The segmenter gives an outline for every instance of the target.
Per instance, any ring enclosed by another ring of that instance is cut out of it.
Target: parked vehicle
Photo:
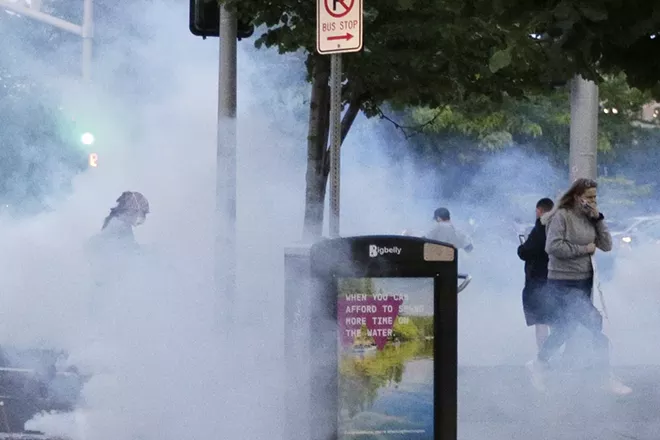
[[[71,411],[79,396],[84,380],[78,373],[75,368],[62,367],[62,360],[66,357],[65,353],[53,350],[19,349],[12,347],[2,346],[0,352],[0,433],[26,433],[24,424],[38,413],[44,411]]]
[[[618,230],[612,229],[613,245],[616,249],[620,249],[629,250],[644,244],[660,244],[660,215],[655,215],[651,216],[646,216],[634,217],[630,219],[625,227]]]

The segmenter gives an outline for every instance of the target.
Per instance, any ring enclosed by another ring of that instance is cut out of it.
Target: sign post
[[[330,104],[330,191],[330,217],[329,221],[330,237],[339,237],[340,173],[341,121],[341,109],[342,65],[341,54],[361,51],[363,44],[363,5],[362,0],[317,0],[317,52],[322,55],[331,55],[330,91],[331,95]]]

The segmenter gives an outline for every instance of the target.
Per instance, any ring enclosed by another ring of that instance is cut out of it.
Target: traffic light
[[[95,140],[95,138],[93,134],[89,132],[86,132],[81,135],[81,140],[82,144],[86,146],[90,146],[94,144]]]
[[[84,132],[80,137],[80,142],[86,147],[90,147],[94,145],[95,141],[95,136],[90,132]],[[94,152],[90,152],[88,155],[88,163],[89,167],[93,167],[94,168],[98,167],[98,154]]]
[[[219,16],[220,12],[218,0],[190,0],[189,29],[193,35],[200,36],[204,39],[208,37],[219,37]],[[236,38],[240,41],[241,39],[250,37],[254,32],[254,26],[251,21],[239,16],[237,26],[237,33]]]

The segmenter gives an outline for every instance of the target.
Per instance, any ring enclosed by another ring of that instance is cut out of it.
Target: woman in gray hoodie
[[[597,206],[597,183],[590,179],[578,179],[561,198],[555,209],[542,217],[541,222],[547,226],[546,251],[549,257],[547,292],[546,292],[554,310],[551,323],[552,332],[542,346],[538,354],[537,359],[528,363],[534,386],[541,391],[545,389],[544,376],[549,360],[573,334],[579,325],[585,326],[592,336],[596,356],[595,365],[602,376],[604,387],[615,394],[629,394],[632,390],[620,382],[611,374],[609,358],[609,339],[602,333],[602,316],[592,303],[593,272],[592,257],[597,248],[608,253],[612,247],[612,239],[604,219]]]

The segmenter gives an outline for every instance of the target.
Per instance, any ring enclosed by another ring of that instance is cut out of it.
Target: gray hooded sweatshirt
[[[590,219],[581,212],[574,209],[558,209],[541,216],[541,223],[546,225],[546,245],[545,249],[549,257],[548,270],[548,279],[565,280],[579,280],[591,278],[593,274],[591,255],[587,253],[587,244],[594,243],[598,249],[607,252],[612,249],[612,239],[607,226],[604,220],[595,221]]]

